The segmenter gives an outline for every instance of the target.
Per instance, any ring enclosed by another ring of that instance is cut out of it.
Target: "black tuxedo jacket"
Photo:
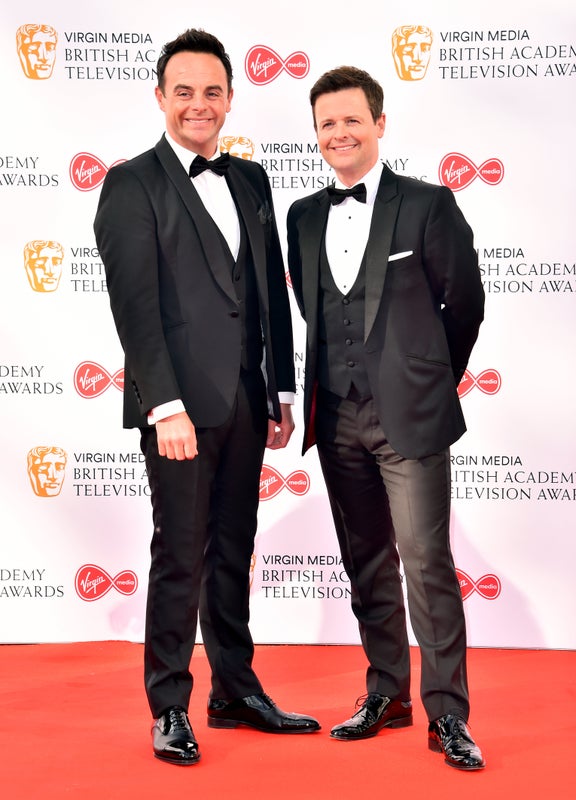
[[[464,433],[465,425],[456,387],[463,375],[483,317],[484,297],[472,233],[449,189],[398,176],[385,166],[376,199],[366,253],[364,348],[368,377],[382,426],[391,446],[405,458],[420,458],[446,448]],[[325,189],[293,203],[288,214],[288,261],[295,297],[307,325],[306,370],[304,397],[305,430],[303,452],[314,442],[314,426],[318,327],[319,264],[330,203]]]
[[[239,377],[241,350],[241,321],[225,244],[174,151],[164,136],[154,148],[110,170],[104,180],[94,225],[97,243],[105,268],[111,307],[125,357],[124,427],[146,427],[148,410],[171,400],[181,398],[194,425],[210,428],[224,423],[232,408]],[[232,157],[226,179],[245,225],[254,264],[265,353],[265,374],[272,417],[280,419],[278,391],[294,391],[291,320],[283,261],[274,217],[271,192],[267,176],[258,164]]]

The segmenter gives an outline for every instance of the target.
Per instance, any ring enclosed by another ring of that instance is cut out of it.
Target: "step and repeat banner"
[[[154,96],[156,62],[162,45],[189,27],[202,27],[221,38],[233,61],[235,95],[219,146],[236,156],[261,162],[270,177],[282,240],[290,203],[327,185],[334,177],[318,152],[308,99],[310,87],[324,71],[346,63],[369,70],[384,86],[387,124],[380,157],[397,173],[449,186],[473,228],[486,292],[486,319],[460,390],[469,432],[453,446],[452,537],[472,646],[575,648],[576,412],[576,200],[576,17],[572,0],[553,0],[541,5],[490,0],[467,7],[454,0],[398,3],[366,2],[357,14],[345,2],[328,7],[299,0],[276,8],[261,0],[246,6],[222,0],[211,9],[177,0],[161,7],[147,0],[102,0],[98,5],[24,0],[0,11],[0,55],[4,102],[0,154],[2,292],[0,296],[0,408],[2,417],[0,571],[0,641],[14,643],[122,639],[142,642],[151,524],[149,492],[137,432],[121,430],[122,357],[109,308],[104,271],[91,229],[101,185],[109,167],[153,146],[165,129]],[[301,458],[304,328],[294,303],[297,431],[286,451],[267,451],[261,482],[260,522],[252,566],[252,631],[258,643],[357,643],[359,638],[315,450]]]

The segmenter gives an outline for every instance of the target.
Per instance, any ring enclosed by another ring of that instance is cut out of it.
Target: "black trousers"
[[[417,460],[405,459],[392,450],[381,427],[373,400],[353,401],[319,390],[316,420],[317,445],[344,565],[351,583],[353,611],[358,620],[361,640],[368,659],[367,690],[405,700],[410,698],[410,672],[408,639],[400,567],[404,568],[411,624],[421,652],[421,698],[429,719],[433,720],[446,713],[456,713],[468,720],[469,702],[466,669],[466,636],[463,603],[449,542],[450,494],[450,473],[449,452],[445,451]]]
[[[218,428],[196,429],[199,455],[191,461],[178,461],[159,456],[155,429],[143,429],[140,445],[145,456],[153,511],[153,530],[145,628],[145,686],[152,714],[157,718],[168,706],[179,705],[187,709],[193,684],[190,664],[196,637],[198,616],[212,675],[212,697],[232,699],[262,692],[262,687],[252,668],[254,647],[249,628],[249,573],[256,532],[260,477],[268,425],[266,391],[261,370],[241,373],[235,405],[227,422]]]

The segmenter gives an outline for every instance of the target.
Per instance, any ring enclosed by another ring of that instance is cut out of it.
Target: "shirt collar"
[[[376,164],[361,178],[354,184],[363,183],[365,184],[367,193],[366,200],[367,204],[373,204],[375,200],[383,169],[383,163],[381,160],[377,160]],[[347,188],[336,176],[335,181],[336,188],[344,189]]]
[[[170,145],[187,173],[188,174],[191,163],[197,154],[181,145],[174,140],[166,130],[165,136],[167,141]],[[213,159],[220,155],[217,147],[215,152],[208,161]]]

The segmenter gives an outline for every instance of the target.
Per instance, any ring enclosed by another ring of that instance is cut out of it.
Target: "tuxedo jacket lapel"
[[[250,185],[236,168],[232,158],[226,179],[237,206],[238,211],[242,217],[251,249],[255,269],[260,281],[267,281],[266,262],[266,253],[263,222],[259,217],[260,213],[271,217],[271,209],[260,208],[261,201],[253,192]]]
[[[188,211],[204,253],[205,261],[220,286],[227,296],[236,302],[236,296],[232,281],[231,273],[222,257],[222,245],[218,236],[210,234],[215,223],[200,198],[190,179],[186,174],[180,161],[170,146],[163,137],[155,148],[156,153],[164,170],[165,170]]]
[[[394,175],[389,169],[385,166],[376,197],[366,251],[365,319],[364,332],[364,341],[366,342],[370,334],[380,306],[394,231],[400,203],[400,197]]]
[[[321,247],[324,241],[330,203],[327,195],[323,192],[315,201],[305,219],[301,237],[302,247],[301,263],[305,265],[302,276],[302,293],[305,312],[305,318],[310,328],[310,340],[314,342],[317,325],[319,278]]]

